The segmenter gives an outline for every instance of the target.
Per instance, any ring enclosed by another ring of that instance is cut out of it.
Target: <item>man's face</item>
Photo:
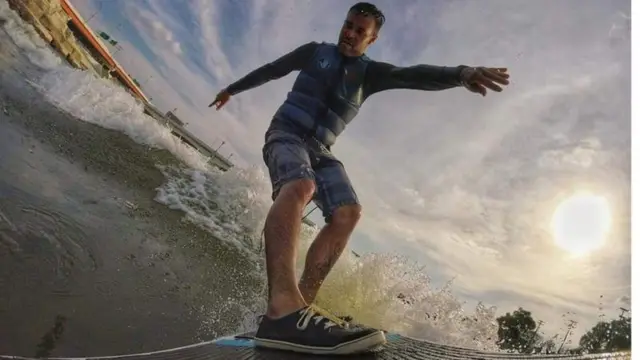
[[[360,56],[366,51],[367,47],[375,41],[377,37],[375,18],[370,15],[364,15],[350,12],[347,17],[340,32],[338,46],[341,53],[347,56]]]

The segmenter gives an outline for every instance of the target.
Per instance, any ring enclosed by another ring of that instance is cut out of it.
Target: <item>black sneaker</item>
[[[315,354],[351,354],[369,351],[383,345],[386,341],[384,333],[379,330],[362,327],[350,327],[345,322],[314,305],[311,305],[278,319],[271,319],[266,316],[263,317],[254,338],[256,346],[260,347]]]

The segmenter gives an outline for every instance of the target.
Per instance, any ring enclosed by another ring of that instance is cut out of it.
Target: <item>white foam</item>
[[[162,167],[161,169],[167,180],[159,189],[155,200],[172,208],[184,211],[188,220],[209,231],[217,237],[250,250],[252,255],[259,247],[263,221],[270,204],[268,185],[263,172],[255,167],[244,169],[235,167],[226,172],[214,171],[202,171],[191,168]]]
[[[112,81],[98,77],[89,72],[76,69],[61,61],[58,55],[40,38],[31,25],[25,23],[8,6],[7,2],[0,2],[0,16],[5,22],[3,27],[13,43],[29,60],[41,70],[33,81],[35,85],[45,96],[50,101],[59,107],[82,120],[110,129],[123,132],[139,143],[168,150],[191,167],[202,170],[208,169],[207,159],[194,149],[184,144],[176,137],[171,134],[171,129],[143,113],[143,105],[128,93],[124,88]]]
[[[119,86],[107,80],[97,78],[89,73],[71,68],[59,59],[42,40],[9,9],[5,2],[0,1],[0,18],[5,19],[4,29],[9,33],[12,42],[20,48],[30,61],[42,70],[35,82],[46,97],[53,103],[82,120],[125,133],[136,142],[168,150],[187,165],[181,168],[160,167],[167,180],[158,190],[156,200],[172,208],[184,211],[186,219],[228,242],[236,245],[258,258],[263,224],[270,205],[270,186],[264,173],[257,167],[246,169],[236,168],[224,173],[210,168],[205,158],[170,134],[170,130],[143,113],[142,105]],[[494,309],[478,305],[474,314],[466,314],[462,309],[463,304],[452,294],[449,287],[434,289],[423,269],[398,256],[374,254],[356,260],[347,250],[325,283],[318,297],[318,302],[335,312],[348,314],[365,323],[419,338],[429,339],[448,344],[496,351],[495,341],[496,327]],[[317,230],[303,226],[301,248],[299,252],[298,267],[300,274],[304,261],[304,255]],[[260,295],[255,300],[255,308],[248,309],[245,321],[240,325],[243,330],[252,325],[257,314],[264,311],[264,298]],[[224,316],[222,309],[236,300],[229,298],[229,304],[219,304],[215,317]],[[410,302],[397,297],[401,294],[411,298]]]
[[[62,63],[61,58],[50,50],[49,46],[32,27],[24,23],[17,13],[13,12],[5,0],[0,3],[0,19],[4,23],[2,27],[6,32],[16,46],[21,49],[30,61],[41,68],[46,69],[52,69],[58,66]]]
[[[171,129],[143,113],[143,105],[135,99],[121,87],[108,80],[95,77],[87,72],[62,66],[45,73],[39,80],[38,84],[48,100],[77,117],[83,120],[100,126],[109,129],[121,131],[138,143],[167,150],[193,168],[201,170],[208,169],[207,158],[191,147],[187,145],[171,134]]]

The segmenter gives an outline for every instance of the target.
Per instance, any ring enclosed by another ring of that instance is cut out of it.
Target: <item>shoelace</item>
[[[327,329],[333,326],[338,326],[343,328],[347,328],[347,323],[344,321],[325,310],[313,305],[309,305],[308,307],[300,311],[301,317],[298,321],[297,326],[298,330],[305,330],[312,319],[317,326],[323,319],[329,320],[324,323],[324,328]]]

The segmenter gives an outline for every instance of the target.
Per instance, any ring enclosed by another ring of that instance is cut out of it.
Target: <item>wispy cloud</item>
[[[528,305],[548,319],[570,309],[592,322],[602,293],[610,299],[611,309],[617,308],[615,300],[630,293],[629,179],[630,143],[630,6],[628,1],[426,1],[403,0],[401,5],[394,1],[374,1],[386,12],[387,22],[377,43],[371,48],[370,57],[401,65],[415,64],[508,66],[512,75],[512,83],[504,92],[483,98],[458,89],[439,92],[395,91],[373,95],[333,149],[343,161],[363,203],[365,216],[354,238],[355,246],[398,251],[421,261],[443,281],[456,276],[456,286],[463,295],[509,307]],[[136,77],[154,75],[147,89],[162,109],[177,108],[189,122],[189,127],[209,142],[225,140],[241,163],[263,166],[260,151],[265,129],[293,82],[294,74],[239,95],[219,113],[205,107],[222,87],[307,41],[334,41],[348,5],[341,1],[215,1],[196,0],[185,2],[163,1],[115,1],[129,23],[157,58],[150,64],[132,41],[119,56]],[[607,197],[614,212],[614,228],[605,248],[584,258],[570,259],[553,244],[549,227],[551,215],[559,201],[576,189],[590,189]],[[123,39],[134,39],[133,34],[122,32]]]
[[[139,10],[138,16],[143,20],[138,24],[142,24],[145,30],[153,35],[156,43],[161,44],[165,43],[174,54],[178,55],[182,55],[182,49],[179,42],[175,40],[175,37],[172,31],[167,28],[163,22],[155,18],[154,14],[150,12],[142,10]]]

